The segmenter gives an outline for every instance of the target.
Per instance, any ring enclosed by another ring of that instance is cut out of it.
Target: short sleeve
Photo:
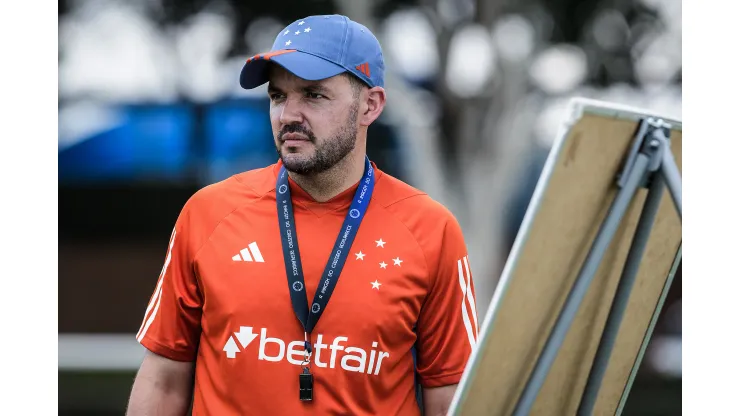
[[[417,345],[418,351],[417,370],[423,387],[438,387],[458,383],[477,340],[478,334],[478,322],[473,281],[466,247],[461,229],[455,218],[451,216],[444,228],[441,244],[435,252],[439,255],[434,257],[438,262],[432,272],[432,285],[421,311],[417,326],[418,340]]]
[[[167,247],[166,257],[152,296],[147,306],[141,326],[136,336],[139,343],[156,354],[178,361],[191,361],[195,359],[201,329],[200,325],[202,310],[202,298],[194,271],[193,260],[196,248],[190,236],[192,232],[185,208],[176,222]]]

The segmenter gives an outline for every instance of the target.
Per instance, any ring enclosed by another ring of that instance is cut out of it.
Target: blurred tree
[[[206,8],[213,8],[224,11],[235,19],[232,48],[229,53],[230,57],[237,56],[241,57],[247,55],[247,47],[244,36],[249,26],[255,19],[270,16],[286,24],[302,16],[321,14],[332,14],[337,13],[336,1],[330,0],[282,0],[278,8],[273,2],[226,0],[213,1],[209,0],[161,0],[162,6],[158,14],[159,21],[164,24],[177,24]]]

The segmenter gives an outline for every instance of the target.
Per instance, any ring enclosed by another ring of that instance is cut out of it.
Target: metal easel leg
[[[648,130],[647,138],[651,143],[647,146],[651,151],[651,172],[652,182],[635,234],[617,289],[585,389],[578,411],[578,416],[588,416],[592,415],[601,385],[608,366],[616,339],[631,292],[648,239],[663,196],[664,189],[667,183],[680,219],[681,215],[681,178],[670,147],[670,142],[667,136],[667,125],[661,120],[648,120],[642,125],[654,127]]]
[[[639,186],[642,184],[648,170],[648,165],[651,160],[649,156],[643,153],[637,154],[631,167],[622,178],[624,185],[620,190],[613,202],[605,219],[600,228],[591,248],[551,332],[520,397],[516,405],[513,416],[528,416],[531,409],[573,321],[592,281],[622,219]]]
[[[662,176],[656,173],[653,178],[635,233],[615,295],[586,386],[577,415],[582,416],[588,416],[592,414],[620,327],[627,306],[629,302],[631,292],[662,198],[665,186]]]
[[[663,157],[661,165],[661,172],[668,186],[669,192],[671,195],[676,209],[680,218],[682,218],[682,179],[673,155],[669,148],[663,152]]]

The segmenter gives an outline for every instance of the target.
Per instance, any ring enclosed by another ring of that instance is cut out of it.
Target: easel
[[[667,185],[680,219],[681,217],[681,177],[670,149],[670,124],[658,118],[646,117],[641,120],[628,157],[617,179],[620,189],[612,203],[562,309],[520,397],[513,412],[515,416],[528,416],[533,405],[603,258],[625,214],[639,187],[649,189],[618,285],[617,289],[578,410],[578,416],[591,416],[624,314],[665,186]]]

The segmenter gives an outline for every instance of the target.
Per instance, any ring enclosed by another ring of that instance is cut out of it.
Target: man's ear
[[[362,92],[361,97],[365,102],[361,107],[364,111],[359,117],[360,125],[364,126],[368,126],[374,122],[381,114],[386,104],[386,94],[384,88],[376,86]]]

